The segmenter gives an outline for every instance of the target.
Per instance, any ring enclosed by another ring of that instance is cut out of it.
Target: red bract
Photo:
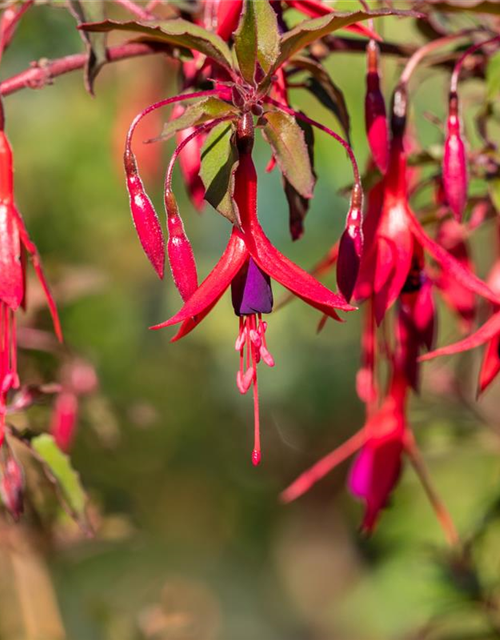
[[[365,122],[368,141],[373,158],[377,166],[383,174],[386,172],[389,161],[389,137],[387,116],[384,98],[380,88],[380,80],[378,58],[379,54],[379,50],[375,41],[371,40],[367,48],[368,58],[367,89],[365,99]]]
[[[461,124],[458,107],[458,97],[456,93],[452,93],[450,97],[447,124],[447,133],[444,147],[443,168],[443,182],[447,201],[451,209],[456,220],[461,222],[467,201],[468,178],[467,169],[467,159],[464,141],[462,140]]]
[[[239,164],[236,172],[234,197],[237,205],[241,222],[241,230],[234,226],[228,245],[217,265],[186,302],[182,309],[170,319],[152,328],[157,329],[181,323],[181,327],[173,340],[183,337],[196,327],[215,305],[227,288],[232,284],[234,310],[240,318],[240,327],[236,347],[240,354],[240,367],[237,377],[238,387],[243,394],[252,386],[254,391],[255,438],[252,459],[255,465],[260,461],[260,442],[257,375],[257,365],[260,359],[273,367],[274,362],[267,349],[265,338],[267,323],[262,321],[262,315],[272,310],[272,295],[268,278],[274,279],[310,305],[333,318],[338,320],[336,309],[348,311],[353,308],[280,253],[271,243],[261,228],[257,215],[257,177],[251,154],[253,132],[247,136],[246,132],[252,127],[251,120],[246,119],[246,124],[239,131]]]
[[[4,425],[7,395],[10,389],[16,389],[19,385],[17,370],[16,312],[20,306],[26,304],[26,283],[25,264],[22,258],[23,250],[31,256],[35,270],[46,296],[58,339],[62,341],[62,334],[56,307],[48,287],[36,247],[30,239],[21,216],[14,203],[13,180],[13,161],[11,147],[4,131],[0,129],[0,298],[0,447],[4,437]]]

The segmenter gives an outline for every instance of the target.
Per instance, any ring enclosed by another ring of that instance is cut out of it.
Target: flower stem
[[[464,62],[469,55],[471,55],[486,45],[495,43],[500,43],[500,36],[496,36],[480,43],[474,45],[467,49],[462,55],[457,62],[455,66],[451,77],[450,88],[450,93],[455,93],[457,92],[459,76]]]
[[[422,456],[416,444],[412,434],[408,434],[405,444],[405,450],[416,473],[425,491],[433,509],[440,523],[448,543],[452,547],[456,547],[460,545],[460,539],[457,530],[450,514],[434,487]]]

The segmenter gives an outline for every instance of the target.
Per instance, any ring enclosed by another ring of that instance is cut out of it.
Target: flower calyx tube
[[[384,98],[380,88],[379,57],[379,48],[374,40],[370,40],[367,50],[368,67],[366,81],[367,88],[365,98],[365,122],[368,141],[372,156],[377,166],[383,174],[386,172],[389,161],[389,140],[387,116]]]

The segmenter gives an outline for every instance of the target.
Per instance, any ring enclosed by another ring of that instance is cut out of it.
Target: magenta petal
[[[359,498],[366,498],[368,495],[373,466],[373,452],[369,447],[364,446],[353,462],[349,474],[347,483],[348,487],[352,494]]]
[[[229,286],[249,256],[245,241],[242,235],[237,229],[233,229],[231,237],[225,250],[218,263],[189,299],[185,303],[181,310],[170,319],[150,328],[159,329],[176,324],[202,314],[207,308],[212,306]]]
[[[489,343],[484,354],[479,379],[479,393],[483,393],[486,389],[494,380],[500,372],[500,332]]]

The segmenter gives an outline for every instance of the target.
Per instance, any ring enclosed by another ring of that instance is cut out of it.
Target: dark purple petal
[[[232,301],[235,312],[238,316],[262,313],[266,314],[271,312],[273,307],[273,295],[271,285],[270,277],[259,268],[251,257],[240,271],[232,283]]]

